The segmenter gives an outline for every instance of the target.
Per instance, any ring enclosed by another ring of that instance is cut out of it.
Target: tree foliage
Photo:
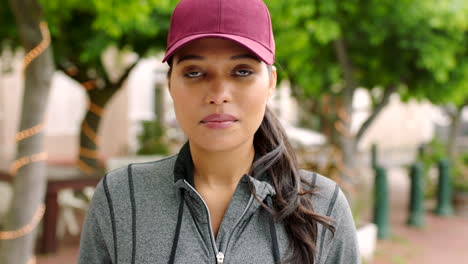
[[[466,41],[464,35],[468,27],[468,2],[461,0],[423,0],[419,1],[405,0],[346,0],[310,1],[302,0],[278,1],[268,0],[268,4],[272,13],[277,43],[277,61],[284,69],[285,78],[293,78],[308,95],[314,96],[324,93],[340,93],[339,85],[343,82],[343,70],[339,63],[333,42],[340,38],[344,39],[353,69],[353,77],[357,85],[370,89],[396,84],[405,84],[408,95],[422,98],[430,94],[427,90],[435,84],[445,86],[444,90],[453,89],[447,85],[450,81],[453,70],[460,67],[462,53],[466,52]],[[465,75],[460,70],[459,75]]]
[[[88,70],[92,69],[93,75],[102,76],[106,74],[102,64],[101,54],[111,45],[115,46],[120,50],[127,50],[135,52],[140,56],[144,56],[153,51],[159,51],[165,46],[171,11],[175,1],[169,0],[128,1],[88,0],[82,1],[73,0],[69,1],[42,1],[51,30],[53,38],[56,63],[65,67],[77,65]]]
[[[400,93],[404,99],[414,98],[421,99],[427,98],[436,103],[451,101],[462,101],[466,88],[466,33],[468,29],[468,2],[463,0],[324,0],[292,0],[286,1],[266,0],[273,18],[273,26],[277,44],[277,62],[281,70],[281,77],[287,79],[291,82],[293,94],[305,110],[304,120],[311,126],[324,132],[330,142],[342,152],[343,165],[340,169],[345,180],[354,166],[357,145],[373,122],[388,103],[391,93]],[[351,131],[354,93],[358,87],[366,88],[370,92],[373,108],[369,116],[355,132]]]

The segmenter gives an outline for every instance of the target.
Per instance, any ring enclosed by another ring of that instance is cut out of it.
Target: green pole
[[[371,158],[372,168],[376,168],[378,163],[377,156],[377,146],[374,142],[374,144],[372,144],[371,151]]]
[[[390,237],[389,212],[389,207],[388,188],[386,172],[384,168],[380,167],[376,167],[375,170],[376,175],[375,179],[374,194],[374,222],[378,228],[378,239],[385,239]]]
[[[423,184],[423,165],[419,162],[415,162],[411,167],[410,171],[411,187],[410,192],[409,215],[407,222],[408,225],[418,227],[423,227],[425,223],[424,218],[424,194],[423,189],[424,191]]]
[[[442,216],[448,216],[453,215],[452,200],[452,192],[451,187],[450,170],[449,161],[446,159],[441,159],[438,163],[439,174],[439,178],[437,194],[437,200],[438,198],[437,205],[436,214]]]

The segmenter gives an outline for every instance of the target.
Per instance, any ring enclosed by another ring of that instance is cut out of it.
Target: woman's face
[[[276,73],[274,66],[270,75],[266,64],[253,55],[249,50],[233,41],[217,38],[205,38],[193,41],[179,50],[173,57],[172,64],[172,72],[169,78],[169,87],[171,96],[174,102],[175,113],[179,124],[192,144],[209,151],[228,151],[245,144],[252,145],[254,135],[262,122],[268,98],[272,95],[276,84]]]

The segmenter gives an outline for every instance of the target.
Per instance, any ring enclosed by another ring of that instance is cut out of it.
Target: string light
[[[17,142],[37,134],[41,132],[45,125],[45,123],[43,123],[17,133],[15,138]]]
[[[99,139],[96,133],[93,129],[91,129],[87,123],[88,122],[84,122],[82,128],[84,133],[91,141],[97,145],[97,143],[99,140]]]
[[[84,121],[82,128],[82,130],[86,137],[96,145],[98,145],[99,138],[94,130]],[[81,147],[79,156],[91,159],[98,159],[98,153],[96,150],[83,147]],[[94,114],[100,118],[102,118],[103,112],[104,114],[104,109],[100,106],[90,101],[89,106],[89,111]],[[77,165],[80,170],[86,174],[91,175],[95,170],[92,168],[83,161],[82,162],[81,158],[77,161]]]
[[[99,117],[102,117],[104,110],[101,106],[98,105],[91,102],[89,108],[90,111]]]
[[[82,128],[83,131],[87,138],[97,145],[99,140],[99,138],[95,131],[89,126],[87,122],[84,122]],[[94,159],[98,157],[97,151],[92,149],[81,147],[80,150],[80,156],[81,156]],[[89,106],[89,111],[101,118],[104,111],[104,109],[98,105],[91,102]]]
[[[93,129],[90,128],[86,122],[84,122],[83,125],[82,129],[85,135],[96,145],[97,145],[98,137]],[[82,147],[80,149],[80,157],[84,157],[93,159],[97,159],[98,156],[97,151],[90,149]],[[77,165],[80,170],[86,174],[91,175],[94,171],[94,169],[92,168],[80,159],[77,161]]]
[[[30,156],[23,157],[13,162],[13,164],[11,167],[10,172],[12,176],[16,176],[18,170],[23,167],[33,162],[46,161],[48,157],[48,155],[46,152],[42,152],[40,153],[34,154]]]
[[[91,167],[82,161],[80,160],[78,160],[77,163],[78,168],[86,174],[91,175],[94,171]]]
[[[34,230],[41,220],[45,212],[45,208],[46,208],[44,204],[41,204],[39,208],[36,211],[32,219],[32,221],[28,224],[19,229],[12,231],[1,231],[0,234],[0,240],[13,240],[27,235],[30,233]]]
[[[92,159],[94,159],[98,157],[98,154],[96,150],[86,148],[82,147],[80,149],[80,156]]]
[[[42,21],[39,25],[40,30],[42,37],[42,39],[40,43],[26,54],[23,61],[23,73],[25,72],[30,63],[40,55],[49,47],[51,39],[50,37],[50,33],[46,22]]]
[[[96,87],[96,82],[93,80],[89,80],[91,81],[87,81],[80,84],[84,87],[85,87],[85,89],[89,91],[95,89]]]

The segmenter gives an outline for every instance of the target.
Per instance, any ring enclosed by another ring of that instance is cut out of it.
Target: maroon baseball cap
[[[268,9],[262,0],[181,0],[175,9],[172,14],[170,28],[168,36],[166,53],[163,62],[166,62],[177,50],[191,41],[202,38],[211,37],[217,37],[232,40],[244,46],[256,55],[267,64],[271,65],[274,63],[275,45],[270,16]]]

